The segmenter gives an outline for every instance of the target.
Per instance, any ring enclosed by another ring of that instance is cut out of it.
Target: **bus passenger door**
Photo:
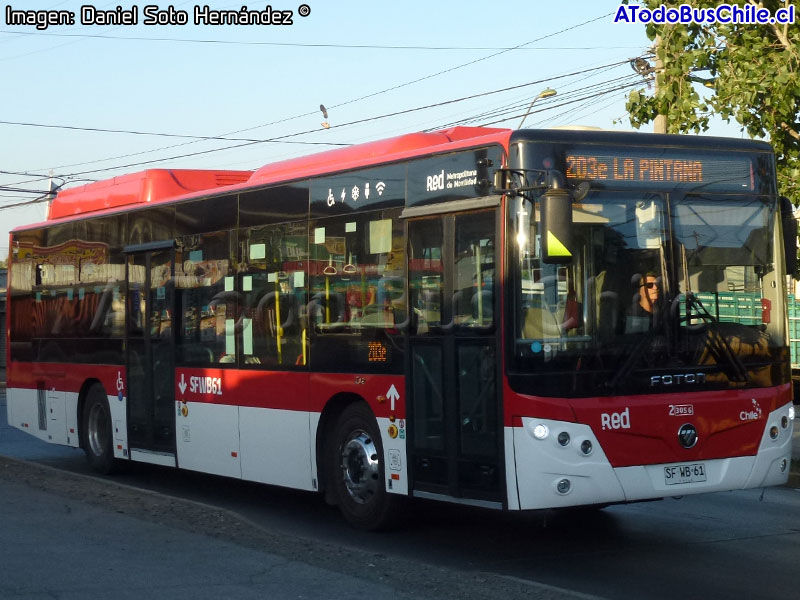
[[[503,500],[502,445],[502,422],[498,380],[498,281],[496,276],[497,246],[497,211],[493,209],[410,220],[408,224],[408,270],[410,301],[409,347],[407,372],[410,403],[408,416],[409,448],[413,494],[422,497],[447,497],[471,504],[500,506]]]
[[[126,248],[128,254],[127,269],[128,293],[126,323],[126,342],[128,397],[128,438],[132,458],[153,463],[175,466],[176,443],[175,438],[174,370],[174,327],[176,327],[174,305],[174,252],[171,242],[167,247],[143,251]]]

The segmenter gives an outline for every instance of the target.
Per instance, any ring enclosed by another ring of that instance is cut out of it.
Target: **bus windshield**
[[[678,189],[660,192],[598,190],[573,205],[572,261],[568,264],[546,264],[541,258],[538,202],[520,196],[509,201],[510,219],[514,229],[511,269],[514,301],[512,373],[544,376],[533,385],[539,394],[558,396],[664,392],[664,385],[691,384],[696,388],[775,385],[772,366],[779,358],[786,337],[781,312],[783,283],[776,268],[775,237],[776,206],[774,197],[749,194],[694,194]]]

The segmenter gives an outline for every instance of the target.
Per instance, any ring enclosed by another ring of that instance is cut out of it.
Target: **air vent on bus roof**
[[[247,182],[253,173],[250,171],[227,171],[223,172],[216,172],[215,179],[217,186],[226,186]]]

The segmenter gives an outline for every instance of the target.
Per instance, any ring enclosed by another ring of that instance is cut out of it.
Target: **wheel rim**
[[[351,499],[359,504],[365,504],[378,493],[380,484],[380,463],[376,446],[370,436],[365,431],[355,431],[349,436],[347,441],[342,448],[342,459],[341,466],[346,489]]]
[[[95,404],[90,411],[87,426],[87,438],[91,452],[96,456],[102,456],[108,443],[108,417],[103,407],[99,404]]]

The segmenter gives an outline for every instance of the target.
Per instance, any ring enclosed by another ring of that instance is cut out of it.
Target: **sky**
[[[529,107],[525,128],[580,125],[631,131],[624,105],[631,89],[647,89],[628,61],[647,53],[650,43],[641,24],[613,23],[618,1],[575,0],[569,3],[532,0],[494,0],[488,4],[453,0],[391,2],[376,0],[279,0],[269,3],[273,12],[292,11],[291,25],[194,25],[195,9],[208,5],[211,9],[265,11],[268,2],[215,1],[131,2],[124,0],[87,4],[93,12],[136,9],[139,24],[81,24],[81,2],[66,0],[19,0],[1,3],[0,28],[0,260],[8,254],[6,230],[46,219],[46,203],[29,204],[48,189],[49,174],[65,188],[149,168],[251,169],[283,159],[417,131],[440,129],[459,124],[517,128]],[[6,24],[9,10],[74,12],[76,24],[55,24],[44,29]],[[157,6],[166,21],[169,6],[186,13],[188,23],[143,24],[146,6]],[[715,122],[706,134],[742,137],[737,125]],[[548,88],[557,94],[530,103]],[[237,140],[201,140],[197,137],[225,137]]]

